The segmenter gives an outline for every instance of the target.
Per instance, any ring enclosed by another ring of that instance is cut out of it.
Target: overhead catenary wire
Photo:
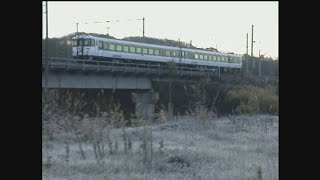
[[[96,24],[109,23],[113,23],[124,22],[133,21],[137,21],[142,20],[143,22],[143,30],[137,28],[135,29],[139,29],[138,30],[143,32],[143,38],[144,36],[144,24],[145,18],[141,18],[143,19],[133,19],[119,20],[120,19],[116,20],[112,20],[100,21],[88,22],[84,22],[78,23],[80,22],[75,23],[77,24],[77,28],[78,30],[78,25],[81,24],[87,24],[85,25],[92,24]]]

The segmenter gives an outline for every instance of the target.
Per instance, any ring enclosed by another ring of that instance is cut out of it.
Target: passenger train
[[[217,52],[199,49],[175,47],[152,44],[142,43],[122,40],[98,37],[87,35],[80,35],[82,36],[77,36],[72,39],[72,51],[74,58],[81,58],[101,60],[115,60],[123,62],[158,63],[158,64],[170,62],[173,62],[188,66],[207,67],[213,67],[234,68],[238,69],[242,67],[242,56],[240,55]]]

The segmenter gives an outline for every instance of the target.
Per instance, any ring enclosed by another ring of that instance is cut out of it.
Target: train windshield
[[[72,46],[95,46],[95,40],[93,39],[74,39],[72,42]]]

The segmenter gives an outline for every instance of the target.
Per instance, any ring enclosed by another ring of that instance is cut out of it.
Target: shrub
[[[233,90],[229,91],[228,96],[227,94],[228,101],[231,101],[235,106],[233,110],[235,113],[240,114],[251,114],[264,113],[278,115],[278,108],[279,104],[278,97],[274,88],[270,86],[264,87],[266,88],[261,88],[249,85],[244,85],[246,86],[241,86]]]

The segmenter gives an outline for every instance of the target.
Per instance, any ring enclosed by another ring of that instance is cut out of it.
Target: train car
[[[236,68],[238,69],[242,67],[242,56],[240,55],[209,51],[200,49],[185,48],[143,43],[134,42],[122,40],[97,37],[89,35],[75,36],[72,41],[73,49],[73,58],[80,58],[102,60],[113,60],[125,62],[156,63],[162,64],[160,63],[174,62],[178,64],[202,67],[213,67]]]

